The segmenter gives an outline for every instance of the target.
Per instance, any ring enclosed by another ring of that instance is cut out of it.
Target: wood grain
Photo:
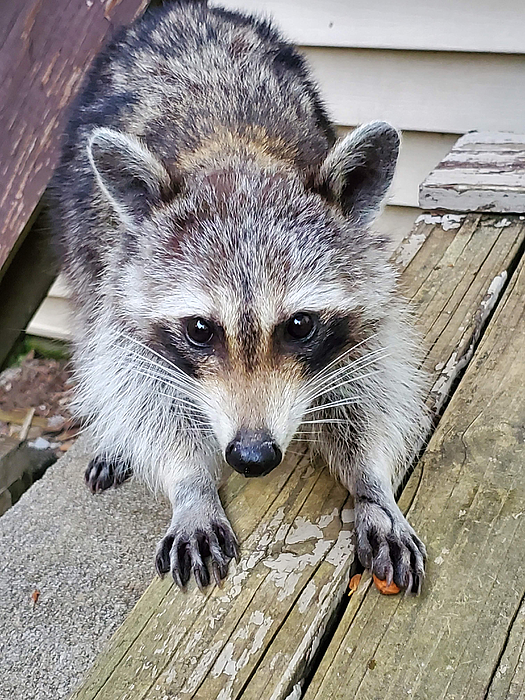
[[[419,192],[419,202],[422,207],[429,210],[472,211],[511,213],[525,213],[525,135],[500,132],[475,132],[464,135],[422,183]]]
[[[383,697],[435,700],[443,698],[474,700],[519,697],[523,683],[523,617],[525,533],[523,463],[523,426],[525,419],[525,386],[523,382],[523,348],[525,340],[525,268],[522,260],[468,369],[422,459],[422,479],[409,518],[426,542],[429,554],[427,580],[421,598],[383,598],[370,587],[357,612],[351,610],[338,635],[337,649],[329,649],[305,696],[305,700],[356,698],[362,700]]]
[[[146,0],[27,0],[23,2],[2,3],[0,11],[0,88],[0,177],[3,185],[0,197],[0,272],[4,268],[7,259],[14,249],[18,239],[42,195],[58,158],[60,138],[66,115],[66,110],[94,56],[116,27],[130,22],[147,4]]]
[[[221,590],[215,589],[204,595],[194,589],[184,596],[167,581],[154,581],[74,696],[74,700],[177,699],[221,700],[258,699],[284,700],[292,693],[297,697],[335,610],[339,608],[346,591],[354,551],[350,538],[353,510],[346,492],[318,465],[311,465],[306,455],[294,469],[293,461],[261,480],[244,482],[237,476],[228,483],[225,495],[229,517],[242,542],[242,557]],[[471,342],[480,328],[479,315],[495,272],[510,268],[525,237],[519,220],[514,228],[497,229],[491,238],[483,228],[491,225],[491,216],[465,218],[461,227],[444,232],[439,225],[420,224],[396,258],[404,269],[405,291],[426,309],[420,320],[426,335],[431,334],[438,323],[449,339],[442,347],[436,340],[431,369],[436,382],[453,352]],[[366,577],[349,605],[356,615],[367,596]],[[409,482],[404,507],[418,489],[418,471]],[[384,613],[382,609],[374,612],[379,625]]]

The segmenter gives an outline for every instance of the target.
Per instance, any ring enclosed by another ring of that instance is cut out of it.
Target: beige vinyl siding
[[[39,308],[28,327],[27,332],[31,334],[46,337],[54,338],[62,340],[71,340],[71,334],[69,294],[66,282],[62,276],[59,276],[50,289],[48,295]]]
[[[399,162],[387,205],[375,225],[376,230],[398,242],[409,231],[418,214],[418,186],[449,151],[459,135],[471,130],[499,130],[525,133],[525,3],[521,0],[443,0],[435,3],[422,0],[263,0],[211,0],[210,4],[272,16],[284,33],[295,42],[306,57],[319,84],[328,109],[342,134],[357,125],[376,119],[386,119],[404,132]],[[29,327],[30,332],[64,338],[70,334],[67,316],[67,293],[60,287],[53,288]]]
[[[286,36],[296,44],[315,46],[335,46],[353,48],[396,49],[509,53],[525,53],[525,13],[523,0],[375,0],[367,2],[346,0],[212,0],[211,4],[273,17]]]
[[[470,130],[482,130],[525,131],[525,56],[486,54],[301,47],[320,85],[330,113],[335,122],[342,125],[360,124],[373,119],[384,119],[403,130],[462,134]]]

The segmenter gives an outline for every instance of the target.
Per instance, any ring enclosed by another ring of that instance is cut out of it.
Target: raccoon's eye
[[[210,342],[214,334],[213,328],[212,324],[202,318],[198,317],[196,318],[192,318],[187,321],[186,328],[186,334],[190,342],[199,345],[205,345]]]
[[[305,340],[313,333],[315,326],[314,318],[308,314],[303,312],[297,314],[290,318],[286,325],[286,333],[292,340]]]

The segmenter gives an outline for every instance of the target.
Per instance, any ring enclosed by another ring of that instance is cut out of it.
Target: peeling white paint
[[[431,392],[434,402],[434,409],[437,413],[443,404],[449,392],[451,386],[459,371],[460,365],[457,352],[453,352],[449,359],[442,369],[439,376],[432,387]]]
[[[346,508],[348,509],[343,509],[341,512],[341,520],[343,524],[353,523],[355,519],[354,509],[352,509]]]
[[[218,695],[216,700],[231,700],[233,693],[233,688],[238,672],[248,664],[251,656],[257,653],[263,646],[265,638],[273,623],[273,619],[260,611],[255,610],[251,615],[245,627],[238,630],[234,639],[249,639],[253,631],[249,629],[255,626],[256,630],[250,647],[242,643],[237,651],[234,642],[227,643],[218,657],[211,671],[212,678],[217,678],[222,675],[228,676],[228,679]],[[235,656],[240,650],[240,655],[236,660]]]
[[[208,672],[210,665],[221,649],[223,644],[223,640],[218,640],[199,658],[194,670],[187,678],[181,691],[182,695],[192,694],[204,680]],[[168,686],[175,681],[177,675],[175,667],[173,670],[168,671],[165,682]]]
[[[301,700],[302,694],[302,692],[301,685],[298,683],[293,686],[292,692],[284,699],[287,700]]]
[[[308,609],[316,593],[316,586],[314,581],[310,580],[300,596],[298,603],[298,609],[301,614],[304,614]]]
[[[319,539],[323,537],[323,533],[319,526],[312,523],[304,517],[299,516],[295,519],[293,528],[286,537],[285,544],[289,545],[298,543],[305,542],[311,539]]]
[[[297,584],[301,576],[302,571],[308,566],[316,566],[330,549],[333,544],[333,540],[318,540],[315,544],[312,553],[298,554],[290,552],[282,552],[275,557],[267,560],[263,562],[265,566],[272,570],[268,579],[273,582],[276,587],[280,589],[277,597],[279,601],[294,593]]]
[[[258,610],[253,612],[250,618],[250,623],[260,626],[264,623],[265,617],[263,612]]]
[[[235,673],[235,663],[233,660],[233,655],[235,648],[233,642],[228,642],[223,649],[216,660],[214,665],[211,670],[211,674],[213,678],[217,678],[222,674],[231,675]]]
[[[460,228],[462,222],[465,218],[466,215],[450,214],[439,215],[423,214],[416,219],[415,223],[424,223],[428,225],[440,225],[443,230],[446,231]]]
[[[428,235],[428,231],[426,232],[418,233],[414,233],[404,240],[397,249],[394,261],[394,263],[402,268],[406,267],[411,260],[412,260],[423,245]]]
[[[507,280],[508,275],[506,270],[504,270],[492,280],[485,296],[480,305],[483,313],[485,314],[480,321],[484,322],[500,296],[501,291]]]
[[[274,671],[281,659],[284,655],[281,651],[278,651],[273,657],[270,662],[269,667],[271,671]]]
[[[269,700],[281,700],[290,687],[297,688],[298,670],[304,668],[305,663],[309,663],[319,646],[320,641],[326,628],[327,622],[330,618],[335,608],[347,591],[347,574],[350,569],[351,560],[346,563],[346,569],[338,574],[334,571],[330,580],[326,585],[330,590],[330,594],[325,596],[324,600],[319,602],[311,608],[313,615],[303,637],[298,644],[282,673]]]
[[[488,317],[499,299],[508,277],[507,271],[504,270],[492,280],[475,316],[475,324],[472,331],[472,337],[470,343],[459,357],[456,351],[450,357],[433,386],[431,392],[434,402],[434,411],[439,412],[448,394],[453,383],[465,366],[469,363],[471,359]]]
[[[327,562],[338,568],[345,562],[346,562],[354,550],[352,538],[352,531],[347,530],[340,531],[335,545],[326,557]]]
[[[330,514],[322,515],[318,520],[318,524],[321,529],[323,529],[330,525],[336,517],[338,517],[339,513],[338,509],[334,508]]]

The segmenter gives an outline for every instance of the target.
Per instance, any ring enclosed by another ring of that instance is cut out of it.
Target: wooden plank
[[[303,51],[313,70],[333,119],[340,125],[354,125],[377,119],[384,119],[404,131],[414,131],[461,134],[471,130],[498,130],[524,132],[522,115],[525,111],[525,56],[510,55],[449,53],[443,52],[404,51],[303,47]]]
[[[444,51],[460,51],[510,53],[525,53],[524,26],[522,6],[518,0],[503,0],[499,4],[488,0],[443,0],[439,6],[414,0],[377,0],[373,4],[362,2],[346,2],[342,0],[286,0],[214,0],[210,4],[272,16],[291,40],[304,45]]]
[[[485,700],[519,700],[525,696],[525,603],[523,601],[511,627],[505,649],[493,676],[487,695]]]
[[[168,580],[154,582],[75,694],[73,700],[189,698],[231,700],[261,697],[284,700],[301,685],[332,616],[345,594],[353,553],[350,530],[353,514],[346,492],[318,465],[311,465],[305,457],[294,470],[291,461],[268,477],[255,481],[235,477],[227,484],[226,510],[241,541],[242,555],[240,563],[234,567],[222,590],[215,589],[203,595],[193,589],[185,596],[173,588]],[[483,308],[494,269],[510,266],[524,237],[522,224],[497,230],[497,235],[490,239],[477,225],[490,221],[490,216],[467,219],[460,228],[444,231],[437,225],[420,224],[416,230],[417,242],[405,241],[403,257],[407,286],[426,303],[430,311],[421,320],[429,332],[443,313],[448,317],[442,324],[453,342],[464,343],[469,331],[472,339],[479,329],[477,312]],[[463,292],[465,300],[440,295],[440,287],[453,290],[457,282],[468,278],[469,254],[478,246],[485,249],[485,260],[476,259],[477,276]],[[437,362],[432,374],[437,382],[444,368]],[[445,365],[451,349],[445,347],[440,360]]]
[[[56,262],[47,235],[49,228],[48,221],[42,212],[29,233],[25,237],[17,253],[6,272],[0,279],[0,368],[3,365],[17,339],[34,314],[53,281],[56,271]]]
[[[26,0],[25,2],[3,3],[0,12],[0,24],[3,41],[0,45],[0,103],[2,107],[2,118],[0,122],[0,176],[3,186],[0,195],[0,271],[5,268],[6,261],[43,193],[58,157],[60,136],[64,123],[65,108],[77,90],[81,80],[92,59],[114,28],[130,22],[146,5],[146,0],[112,0],[107,2],[79,0]]]
[[[421,484],[408,517],[426,541],[429,556],[427,580],[420,600],[400,597],[385,599],[373,588],[368,589],[358,610],[344,616],[337,649],[330,648],[305,695],[305,700],[390,697],[394,698],[475,700],[488,697],[503,700],[512,686],[516,699],[523,683],[523,616],[519,612],[525,592],[525,521],[523,514],[525,491],[522,469],[524,455],[522,430],[525,417],[525,386],[523,382],[523,348],[525,340],[525,267],[523,258],[475,355],[423,457]],[[508,666],[501,665],[504,657],[508,659]]]
[[[421,184],[419,200],[422,208],[458,211],[490,211],[506,213],[525,213],[525,135],[501,132],[475,132],[467,134],[458,140],[452,149]]]

